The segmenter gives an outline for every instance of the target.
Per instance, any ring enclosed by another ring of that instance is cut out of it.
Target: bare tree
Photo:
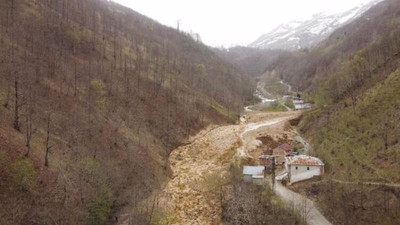
[[[47,128],[46,145],[45,162],[45,166],[48,167],[49,165],[49,160],[48,158],[50,149],[54,146],[50,146],[50,131],[51,117],[51,113],[49,113],[47,119]]]
[[[77,94],[77,84],[78,80],[77,69],[77,64],[75,61],[74,66],[74,95],[76,98]]]
[[[25,155],[25,157],[29,157],[30,152],[31,148],[32,129],[33,128],[32,119],[33,112],[32,107],[31,97],[29,95],[29,99],[28,104],[26,108],[25,118],[26,120],[26,143],[27,151]]]
[[[14,116],[14,120],[13,127],[18,131],[20,131],[19,114],[20,103],[19,100],[19,92],[18,86],[19,84],[18,77],[15,77],[14,85],[15,91],[15,105]]]
[[[8,108],[9,106],[10,97],[11,87],[11,82],[12,84],[11,77],[11,69],[9,72],[8,79],[8,83],[7,92],[6,99],[4,105],[5,108]]]

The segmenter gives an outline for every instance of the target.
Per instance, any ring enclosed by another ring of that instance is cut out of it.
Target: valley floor
[[[171,178],[162,190],[148,199],[143,205],[149,205],[148,202],[153,202],[152,224],[200,225],[225,224],[222,218],[224,201],[232,190],[227,190],[233,186],[229,185],[232,166],[240,164],[257,165],[259,156],[263,151],[263,144],[258,138],[263,137],[270,137],[276,142],[298,139],[299,135],[294,128],[290,126],[289,121],[298,118],[302,113],[298,111],[276,112],[247,111],[241,124],[208,128],[192,138],[189,144],[179,147],[170,153],[169,162],[172,174]],[[330,224],[314,205],[312,201],[303,196],[292,191],[277,183],[275,187],[275,192],[287,206],[297,212],[309,224],[328,225]],[[118,224],[125,225],[131,225],[129,210],[122,215]]]
[[[221,218],[222,212],[222,200],[218,197],[212,196],[210,188],[218,187],[218,183],[222,187],[226,177],[229,177],[229,169],[234,161],[240,159],[246,161],[246,163],[255,164],[257,158],[260,153],[258,148],[259,142],[256,138],[263,135],[268,135],[277,139],[287,136],[292,139],[297,133],[288,126],[288,121],[299,116],[300,112],[268,113],[255,112],[247,114],[247,121],[239,125],[222,126],[202,132],[196,136],[190,144],[178,148],[171,153],[169,160],[172,171],[172,178],[166,185],[164,189],[157,197],[157,204],[161,204],[164,211],[169,211],[164,215],[169,215],[170,221],[166,224],[180,224],[185,225],[190,224],[197,225],[224,224]],[[293,193],[282,186],[276,189],[278,195],[286,202],[300,209],[303,198],[299,197],[297,201],[293,202],[292,194],[287,194],[288,192]],[[310,215],[308,219],[311,224],[329,224],[314,206],[313,203],[306,205],[310,211]],[[121,216],[120,224],[129,224],[129,220],[127,216]],[[307,199],[307,204],[311,201]]]

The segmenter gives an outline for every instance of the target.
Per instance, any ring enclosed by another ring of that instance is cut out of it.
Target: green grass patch
[[[88,213],[87,224],[94,225],[104,225],[108,224],[108,223],[113,211],[115,200],[111,189],[104,175],[100,169],[100,163],[96,160],[90,157],[91,158],[82,159],[78,165],[81,173],[85,178],[88,185],[92,186],[93,190],[97,190],[90,198],[86,206]]]
[[[292,109],[295,109],[295,106],[292,101],[287,101],[283,104]]]
[[[318,155],[323,159],[326,164],[326,169],[337,177],[345,179],[363,179],[367,180],[400,181],[400,165],[398,162],[400,159],[400,154],[395,154],[400,151],[399,139],[400,128],[399,124],[400,116],[398,112],[400,105],[400,71],[397,71],[387,78],[385,82],[378,84],[369,90],[358,100],[354,106],[350,104],[346,107],[336,108],[328,118],[322,117],[320,112],[307,114],[304,118],[306,126],[312,126],[308,124],[316,126],[313,133],[312,142]],[[326,121],[320,125],[315,122]],[[321,110],[326,114],[329,109]]]
[[[211,100],[210,106],[216,111],[220,114],[232,121],[236,121],[237,119],[237,114],[234,112],[226,108],[217,102],[213,100]]]
[[[176,213],[162,210],[158,210],[156,211],[155,211],[152,217],[150,225],[168,225],[173,224],[178,222],[178,218]]]
[[[287,110],[288,109],[281,104],[275,104],[273,105],[267,106],[261,109],[261,111],[268,112],[286,112]]]
[[[280,97],[286,94],[287,94],[288,88],[286,85],[282,84],[277,81],[276,81],[272,83],[267,83],[265,86],[265,90],[266,90],[274,96],[276,97]]]
[[[107,225],[112,214],[113,209],[114,205],[114,201],[112,197],[111,192],[109,188],[105,186],[104,185],[101,189],[100,195],[95,199],[88,204],[89,218],[88,216],[89,224],[94,225]]]

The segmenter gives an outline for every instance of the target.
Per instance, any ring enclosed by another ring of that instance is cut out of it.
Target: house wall
[[[252,181],[252,175],[245,175],[244,174],[243,179],[246,183],[251,183]]]
[[[253,184],[261,186],[264,185],[265,181],[265,179],[263,178],[253,178],[253,181],[252,179]]]
[[[315,176],[319,176],[323,174],[323,167],[319,166],[308,166],[309,168],[309,170],[307,170],[307,166],[300,166],[290,165],[289,168],[289,175],[290,183],[298,182],[300,181],[309,179]],[[296,169],[297,166],[297,171]]]

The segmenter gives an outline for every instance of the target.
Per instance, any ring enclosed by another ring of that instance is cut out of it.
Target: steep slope
[[[185,142],[187,138],[208,125],[234,122],[245,101],[252,98],[252,84],[235,69],[220,59],[205,46],[195,41],[188,35],[162,25],[133,11],[107,0],[53,0],[49,1],[27,0],[0,1],[0,99],[1,103],[0,116],[0,224],[107,224],[112,213],[128,203],[134,205],[147,196],[167,179],[169,169],[166,161],[171,149]],[[140,210],[136,216],[146,223],[148,210]]]
[[[361,151],[374,157],[386,157],[387,152],[382,150],[387,149],[391,146],[395,147],[400,138],[396,135],[391,138],[391,132],[395,131],[397,126],[389,121],[383,123],[380,119],[390,119],[392,114],[396,122],[396,111],[399,106],[395,99],[399,97],[397,92],[389,93],[396,84],[397,71],[400,60],[400,2],[393,0],[387,0],[372,8],[362,17],[350,24],[336,31],[315,49],[309,52],[297,52],[280,60],[271,69],[275,71],[277,75],[291,82],[292,86],[297,86],[305,92],[307,98],[314,102],[316,109],[305,116],[303,131],[308,133],[314,140],[317,147],[316,152],[322,154],[324,151],[326,161],[345,166],[342,158],[335,153],[339,150],[337,145],[319,145],[330,140],[329,135],[333,135],[335,141],[342,146],[342,150],[349,152]],[[400,180],[394,173],[389,172],[391,163],[396,162],[395,158],[389,157],[386,165],[376,164],[376,167],[390,166],[379,173],[380,178],[387,171],[386,179]],[[368,132],[382,141],[371,149],[366,147],[373,138],[363,136],[363,132]],[[332,134],[340,130],[337,126],[341,126],[354,134],[350,135],[339,131],[344,136],[340,137]],[[347,165],[351,168],[357,167],[349,161]],[[384,111],[380,111],[378,105],[382,105]],[[351,148],[347,150],[346,145],[351,143]],[[381,90],[384,83],[387,89]],[[369,116],[368,122],[362,119]],[[356,143],[350,141],[355,137]],[[383,129],[390,127],[394,129]],[[362,141],[364,138],[369,140]]]
[[[316,50],[310,54],[316,57],[323,52],[336,51],[335,55],[331,53],[330,65],[323,64],[315,67],[309,65],[308,71],[316,71],[307,78],[313,80],[310,96],[316,104],[318,110],[307,115],[307,121],[311,122],[303,128],[313,137],[318,151],[325,155],[326,160],[336,167],[348,168],[352,170],[356,168],[365,176],[371,176],[370,179],[381,179],[394,182],[400,182],[397,172],[400,168],[392,166],[398,162],[388,150],[393,147],[396,153],[399,147],[400,136],[396,135],[398,128],[398,110],[400,106],[398,100],[399,94],[396,89],[399,73],[397,72],[400,60],[400,2],[393,0],[386,0],[369,11],[360,19],[336,32]],[[354,156],[348,157],[338,154],[342,151]],[[354,164],[353,159],[360,159],[364,163]],[[340,147],[331,143],[332,137]],[[307,61],[309,56],[302,59]],[[379,159],[386,159],[382,163]],[[358,176],[353,170],[353,175]],[[341,133],[339,137],[336,132]]]
[[[357,55],[362,57],[367,60],[369,64],[365,65],[369,71],[375,70],[385,65],[387,61],[397,54],[397,34],[399,27],[397,19],[398,7],[395,2],[389,1],[384,1],[365,13],[363,16],[351,23],[337,30],[326,40],[321,43],[314,49],[310,51],[299,51],[282,57],[267,69],[270,70],[275,70],[279,76],[297,86],[302,90],[315,90],[320,84],[322,80],[327,78],[329,75],[336,74],[341,71],[346,73],[344,70],[349,67],[349,63]]]
[[[355,21],[337,30],[325,41],[312,50],[293,53],[289,56],[283,57],[269,70],[275,72],[278,76],[303,90],[306,98],[314,103],[314,109],[304,115],[300,125],[302,131],[311,141],[314,148],[314,154],[322,158],[326,165],[327,179],[310,185],[306,191],[318,200],[327,215],[331,215],[331,219],[339,224],[400,224],[396,215],[400,204],[400,190],[391,184],[400,184],[400,169],[399,165],[400,141],[399,111],[400,107],[399,79],[400,47],[400,2],[396,0],[387,0],[376,5]],[[378,183],[381,185],[366,185],[369,183]]]
[[[298,20],[285,24],[280,25],[270,32],[263,35],[254,42],[249,45],[248,47],[264,49],[279,49],[292,51],[304,48],[308,48],[314,46],[326,38],[335,30],[353,21],[360,16],[370,8],[381,0],[375,0],[367,4],[364,4],[347,11],[335,14],[329,14],[321,13],[313,15],[312,19],[304,20]]]

